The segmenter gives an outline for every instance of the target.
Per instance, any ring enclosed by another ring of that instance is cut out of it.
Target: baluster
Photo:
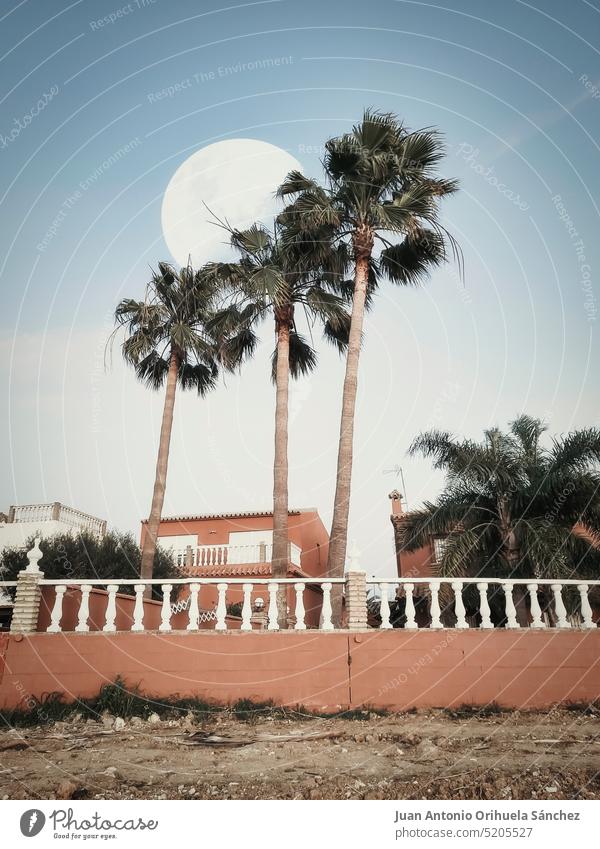
[[[440,582],[430,582],[429,586],[431,599],[430,604],[430,614],[431,620],[429,628],[433,629],[439,629],[443,627],[440,616],[439,594]]]
[[[546,627],[542,617],[542,614],[538,599],[538,583],[530,583],[526,585],[530,598],[530,610],[532,619],[530,627],[534,629],[542,629]]]
[[[577,588],[579,592],[581,600],[581,613],[583,620],[583,627],[587,629],[595,628],[596,624],[593,620],[593,615],[588,596],[588,586],[585,584],[578,584]]]
[[[186,631],[197,631],[199,627],[199,610],[198,597],[200,588],[200,584],[196,583],[190,583],[190,596],[189,619]]]
[[[275,631],[279,630],[278,618],[277,597],[278,586],[277,583],[272,582],[268,584],[269,599],[268,618],[268,630]]]
[[[171,631],[171,626],[170,622],[171,618],[171,598],[172,584],[161,584],[162,595],[161,620],[159,631],[166,632]]]
[[[304,583],[299,582],[294,585],[296,595],[295,612],[296,623],[295,626],[295,630],[306,630],[305,615],[305,609],[304,605],[303,594],[305,587]]]
[[[140,632],[144,631],[144,626],[143,622],[144,618],[144,593],[146,588],[146,584],[136,584],[134,586],[136,597],[133,615],[133,623],[131,629],[134,632]]]
[[[243,584],[243,597],[242,618],[241,631],[248,631],[252,630],[251,617],[252,613],[251,602],[251,597],[253,586],[250,582]]]
[[[392,625],[390,621],[390,611],[388,593],[388,583],[379,583],[381,598],[380,603],[381,629],[391,629]]]
[[[327,631],[334,630],[334,628],[331,617],[332,616],[331,593],[332,585],[329,581],[322,584],[323,596],[321,614],[321,630]]]
[[[411,583],[404,584],[405,598],[405,611],[406,621],[405,628],[411,630],[419,628],[416,621],[413,593],[415,584]]]
[[[455,598],[455,613],[457,621],[454,627],[458,629],[468,629],[468,624],[465,617],[465,609],[462,597],[462,581],[453,581],[451,584]]]
[[[215,630],[227,630],[226,615],[227,614],[226,607],[226,594],[228,586],[226,583],[220,583],[217,585],[218,595],[218,600],[216,610],[216,621]]]
[[[567,619],[567,613],[562,596],[562,584],[552,584],[551,589],[553,593],[555,612],[558,620],[557,625],[558,628],[571,628],[571,626]]]
[[[60,621],[62,617],[63,597],[67,588],[65,585],[57,585],[55,591],[56,595],[51,617],[51,621],[47,629],[47,632],[56,633],[61,631],[60,625]]]
[[[91,585],[81,585],[81,598],[78,615],[78,622],[75,631],[80,632],[88,632],[89,630],[88,620],[89,616],[89,598],[91,589]]]
[[[107,604],[105,618],[105,623],[103,629],[106,632],[116,632],[116,627],[115,623],[116,617],[116,594],[118,590],[118,585],[112,584],[107,586],[108,594]]]
[[[479,592],[480,601],[479,608],[481,619],[481,623],[480,627],[483,629],[491,629],[494,627],[490,617],[490,609],[487,594],[488,586],[488,582],[478,582],[476,586]]]
[[[516,617],[516,610],[513,598],[513,585],[508,582],[503,582],[502,587],[505,598],[505,613],[507,621],[506,626],[509,629],[515,629],[520,627]]]

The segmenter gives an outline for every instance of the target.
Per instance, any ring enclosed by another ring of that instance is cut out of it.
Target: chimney
[[[388,496],[392,503],[392,516],[401,516],[404,512],[402,502],[402,497],[401,493],[397,490],[393,490]]]

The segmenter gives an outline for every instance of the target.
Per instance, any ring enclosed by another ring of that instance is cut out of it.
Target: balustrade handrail
[[[191,565],[197,567],[217,566],[228,564],[243,564],[272,561],[272,542],[236,544],[238,543],[206,543],[186,546],[168,547],[168,537],[160,538],[161,544],[170,550],[177,563],[184,563],[191,554]],[[288,541],[289,559],[294,565],[301,566],[302,550],[298,544]]]
[[[382,584],[398,585],[407,584],[424,584],[429,585],[433,584],[450,583],[475,584],[479,583],[521,585],[536,584],[549,586],[555,584],[576,586],[583,584],[593,586],[600,586],[600,579],[550,579],[532,578],[514,579],[493,577],[452,577],[413,578],[408,577],[394,578],[368,578],[366,584],[378,586]]]
[[[158,586],[165,584],[173,585],[206,584],[217,584],[222,583],[244,585],[242,584],[265,585],[274,583],[281,584],[291,584],[303,583],[308,585],[325,583],[338,584],[345,584],[345,578],[312,577],[278,578],[256,578],[249,576],[243,578],[190,576],[185,578],[135,579],[74,579],[70,578],[58,579],[42,579],[39,584],[50,586],[64,585],[87,586],[111,585],[126,586],[132,586],[140,584]]]

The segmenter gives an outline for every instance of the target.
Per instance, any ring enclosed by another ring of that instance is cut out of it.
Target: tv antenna
[[[400,465],[396,465],[388,469],[383,469],[383,474],[394,474],[396,478],[400,478],[402,484],[402,488],[403,494],[405,501],[405,506],[408,507],[408,501],[406,487],[404,478],[403,469]]]

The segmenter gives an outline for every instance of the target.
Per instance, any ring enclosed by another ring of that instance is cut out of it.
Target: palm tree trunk
[[[358,379],[358,371],[369,269],[370,252],[372,245],[372,238],[370,249],[356,256],[355,279],[343,393],[334,506],[329,546],[327,572],[328,577],[343,577],[347,544],[347,536],[353,455],[353,441],[354,421]],[[341,622],[342,591],[340,585],[334,585],[332,592],[333,623],[338,628]]]
[[[167,377],[165,397],[159,444],[154,487],[150,513],[144,538],[141,562],[141,579],[152,579],[153,565],[157,542],[157,536],[161,518],[164,500],[172,426],[178,372],[179,368],[179,359],[176,353],[172,353]],[[151,592],[146,592],[147,596],[151,596]]]
[[[276,387],[274,454],[273,519],[272,573],[274,578],[286,578],[289,564],[288,541],[288,406],[290,330],[291,318],[290,311],[277,311],[276,318],[277,348],[275,381]],[[287,586],[282,584],[277,593],[278,621],[280,628],[287,628]]]

